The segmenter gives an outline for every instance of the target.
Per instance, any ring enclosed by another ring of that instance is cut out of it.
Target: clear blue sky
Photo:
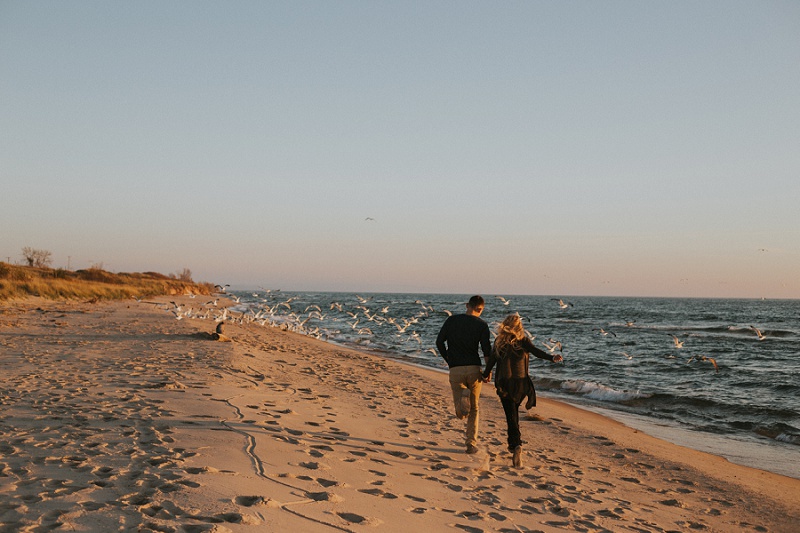
[[[53,252],[54,265],[84,268],[101,263],[107,270],[176,272],[189,267],[196,278],[244,288],[509,294],[800,297],[800,1],[421,2],[120,2],[0,1],[0,259],[19,263],[25,245]]]

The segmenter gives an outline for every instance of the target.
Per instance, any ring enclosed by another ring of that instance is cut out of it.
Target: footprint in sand
[[[376,496],[380,496],[387,499],[397,499],[398,497],[397,495],[375,488],[377,489],[359,489],[359,492]]]
[[[350,523],[362,525],[371,525],[376,526],[382,523],[379,519],[365,517],[361,515],[355,513],[345,512],[337,512],[336,514],[343,519]]]

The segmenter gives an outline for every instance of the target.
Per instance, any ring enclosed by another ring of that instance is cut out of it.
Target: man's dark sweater
[[[466,314],[460,314],[448,317],[437,336],[436,345],[439,352],[450,368],[460,366],[476,365],[481,367],[481,362],[478,350],[479,345],[484,355],[484,359],[487,360],[491,352],[490,331],[487,323],[478,317]]]

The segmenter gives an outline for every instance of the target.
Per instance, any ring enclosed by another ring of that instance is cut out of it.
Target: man
[[[478,350],[480,346],[486,362],[491,352],[490,333],[488,324],[479,317],[486,306],[482,296],[472,296],[466,306],[466,313],[448,317],[437,336],[436,345],[440,354],[449,366],[449,378],[454,400],[456,415],[459,419],[467,418],[466,440],[467,454],[477,453],[477,441],[479,414],[479,399],[483,380],[480,356]],[[466,413],[462,405],[462,396],[469,390],[469,409]]]

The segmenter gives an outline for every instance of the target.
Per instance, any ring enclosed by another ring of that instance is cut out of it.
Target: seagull
[[[599,331],[600,334],[604,336],[612,335],[612,336],[616,337],[616,334],[610,331],[607,331],[602,328],[594,328],[593,331]]]
[[[680,341],[677,336],[673,335],[671,335],[672,338],[676,348],[680,349],[681,347],[682,349],[685,341]]]
[[[716,360],[713,358],[705,356],[701,356],[700,355],[699,360],[704,361],[710,361],[713,365],[717,373],[719,370]]]
[[[631,327],[635,324],[636,320],[627,320],[625,323],[625,324],[627,327]]]
[[[551,298],[552,301],[556,301],[561,309],[565,309],[569,307],[574,307],[574,305],[570,302],[564,302],[563,299]]]
[[[754,331],[759,341],[765,340],[767,338],[766,337],[759,329],[754,326],[750,326],[750,329]]]
[[[375,219],[371,217],[367,217],[366,216],[365,221],[375,221]]]
[[[626,359],[630,360],[634,359],[632,358],[634,357],[626,352],[617,352],[619,353],[625,357]]]
[[[495,297],[502,301],[503,305],[507,306],[510,304],[510,300],[507,299],[501,296],[497,296]]]
[[[563,353],[562,343],[561,342],[551,338],[552,339],[548,339],[550,344],[546,342],[542,342],[543,346],[548,349],[549,353],[553,353],[557,350]]]
[[[713,365],[715,369],[717,372],[719,371],[717,361],[713,358],[702,355],[698,355],[700,356],[692,356],[687,362],[687,364],[690,363],[695,360],[702,361],[710,361]]]

